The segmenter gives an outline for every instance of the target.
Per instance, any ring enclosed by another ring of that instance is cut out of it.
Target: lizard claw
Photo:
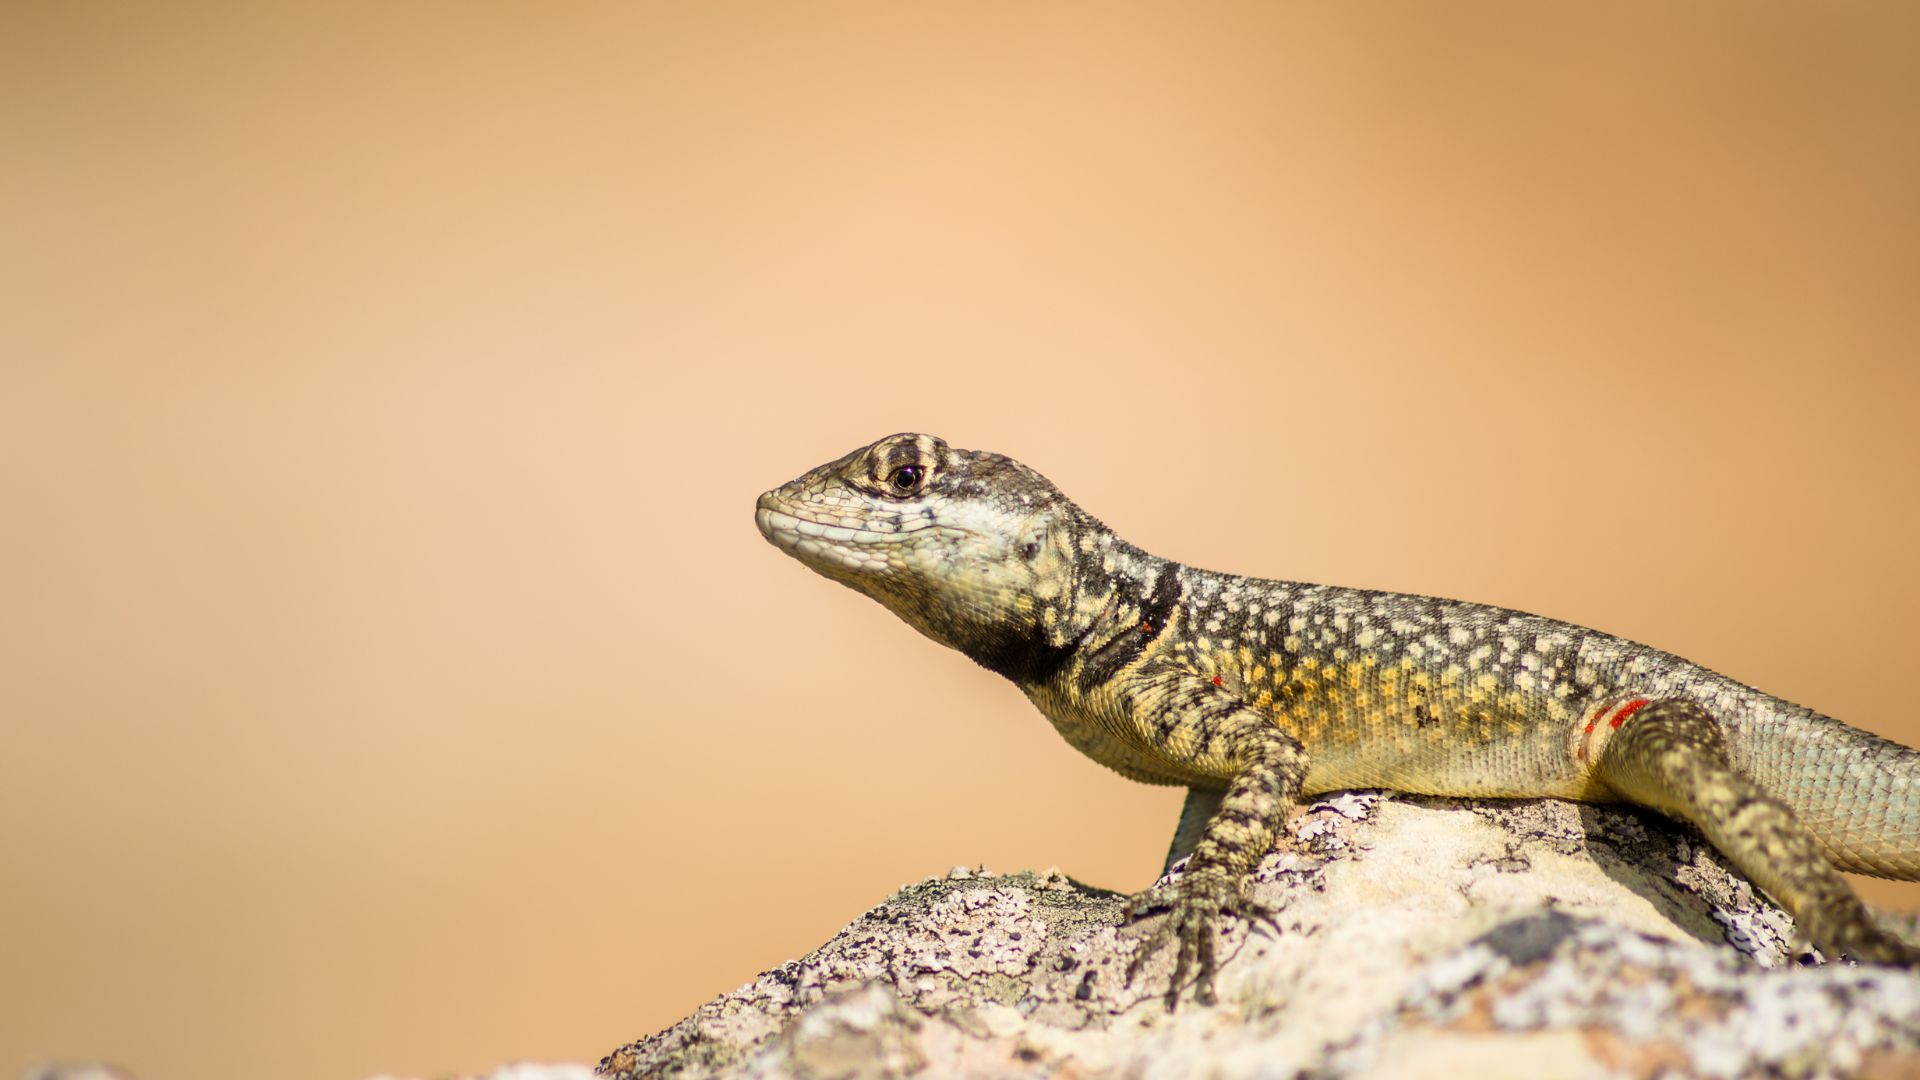
[[[1132,924],[1164,910],[1167,918],[1141,942],[1128,966],[1125,981],[1130,986],[1150,959],[1170,944],[1175,945],[1174,965],[1165,999],[1168,1012],[1176,1011],[1189,975],[1193,974],[1194,1000],[1203,1005],[1215,1004],[1214,979],[1217,969],[1215,941],[1223,916],[1237,917],[1248,922],[1269,924],[1278,929],[1277,913],[1247,897],[1235,882],[1223,875],[1202,873],[1186,875],[1176,882],[1160,885],[1136,895],[1125,924]]]

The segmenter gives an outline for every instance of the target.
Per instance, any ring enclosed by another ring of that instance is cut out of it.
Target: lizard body
[[[760,497],[756,518],[766,537],[813,569],[876,599],[917,629],[1013,681],[1076,749],[1131,779],[1190,789],[1166,865],[1191,854],[1185,873],[1139,895],[1139,912],[1164,908],[1171,914],[1135,956],[1134,968],[1163,945],[1178,945],[1169,1007],[1195,967],[1201,1000],[1211,999],[1214,927],[1226,916],[1272,917],[1244,895],[1245,880],[1300,797],[1345,788],[1384,788],[1419,794],[1638,802],[1694,823],[1723,853],[1792,912],[1816,945],[1875,963],[1920,964],[1920,951],[1878,929],[1834,867],[1901,879],[1920,878],[1920,754],[1644,645],[1564,622],[1494,607],[1428,597],[1251,578],[1191,568],[1133,547],[1031,469],[999,454],[959,450],[930,435],[903,434],[876,441]]]

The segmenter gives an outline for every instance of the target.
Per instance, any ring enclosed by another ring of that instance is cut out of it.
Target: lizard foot
[[[1135,894],[1124,926],[1139,922],[1163,910],[1167,917],[1138,947],[1126,971],[1126,982],[1130,986],[1148,961],[1169,944],[1178,944],[1165,1002],[1169,1013],[1176,1010],[1189,973],[1194,973],[1195,1001],[1205,1006],[1215,1003],[1214,978],[1217,968],[1215,941],[1223,915],[1237,917],[1250,923],[1265,922],[1279,929],[1275,911],[1247,897],[1239,884],[1226,875],[1201,871]]]

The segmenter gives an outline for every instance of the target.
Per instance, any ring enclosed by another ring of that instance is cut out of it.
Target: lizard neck
[[[1083,518],[1064,539],[1064,551],[1047,578],[1022,597],[1022,606],[1031,608],[1032,617],[1001,624],[993,633],[955,644],[970,658],[1027,689],[1053,682],[1078,656],[1084,678],[1091,670],[1103,676],[1134,657],[1164,630],[1182,594],[1180,564],[1141,551],[1092,518]]]

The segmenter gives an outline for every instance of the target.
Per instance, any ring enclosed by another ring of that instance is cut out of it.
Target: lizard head
[[[1018,681],[1032,676],[1070,642],[1075,537],[1086,516],[1040,474],[1003,455],[953,448],[932,435],[905,433],[887,437],[815,469],[759,497],[755,520],[767,539],[812,569],[879,601],[919,631]]]

